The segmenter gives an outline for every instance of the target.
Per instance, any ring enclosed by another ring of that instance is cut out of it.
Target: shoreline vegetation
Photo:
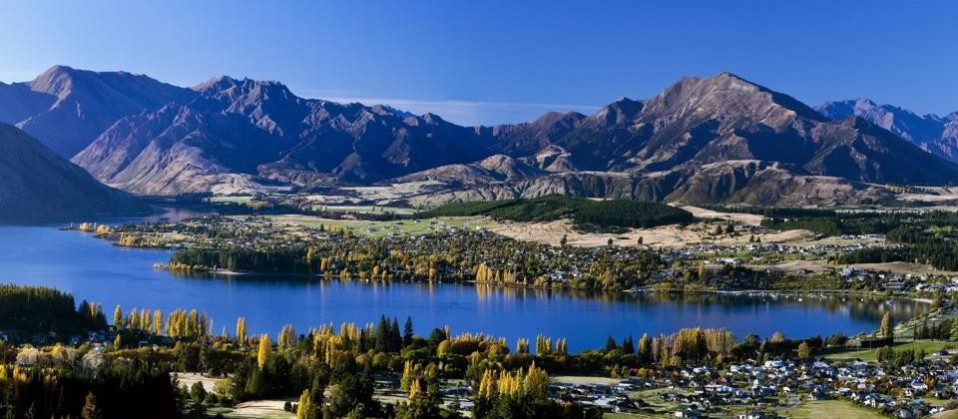
[[[179,221],[112,226],[83,223],[73,228],[113,242],[118,246],[172,250],[170,261],[153,267],[183,273],[238,275],[247,273],[301,275],[369,281],[485,283],[508,286],[617,292],[655,287],[664,291],[797,290],[839,290],[897,294],[912,293],[916,290],[889,288],[880,271],[863,275],[831,267],[846,254],[860,251],[861,245],[819,245],[818,249],[762,243],[752,239],[749,245],[702,245],[687,249],[657,249],[643,245],[641,235],[632,246],[611,245],[585,248],[520,241],[499,235],[479,226],[471,228],[437,220],[414,222],[429,223],[429,232],[419,235],[390,234],[381,236],[364,236],[333,224],[304,225],[278,222],[262,217],[228,217],[214,216]],[[806,260],[817,258],[825,270],[792,272],[747,265],[749,261]],[[754,235],[754,227],[727,222],[715,224],[715,235]]]
[[[918,262],[947,268],[954,216],[940,213],[851,213],[804,210],[776,210],[752,225],[733,219],[707,221],[712,238],[747,237],[747,244],[702,243],[677,249],[648,247],[641,241],[583,248],[521,241],[498,235],[481,223],[457,222],[455,218],[415,218],[388,224],[366,223],[367,235],[333,222],[293,223],[260,216],[213,216],[179,221],[120,225],[82,224],[75,228],[120,246],[171,250],[170,262],[153,266],[180,275],[300,277],[310,280],[385,284],[396,283],[453,284],[504,289],[590,293],[594,295],[658,294],[688,298],[699,296],[767,295],[774,298],[909,299],[927,304],[914,319],[892,319],[887,306],[878,330],[850,336],[839,333],[803,337],[736,335],[724,329],[689,328],[656,335],[610,336],[603,346],[572,353],[565,338],[538,335],[513,342],[480,333],[454,334],[448,325],[419,336],[409,320],[381,318],[378,324],[327,324],[298,332],[289,324],[274,336],[249,334],[244,317],[237,320],[235,332],[210,330],[210,319],[197,310],[176,310],[167,317],[160,310],[115,308],[112,323],[67,346],[52,337],[14,331],[15,339],[35,339],[36,346],[15,342],[16,356],[7,351],[4,360],[39,359],[39,365],[76,368],[76,364],[50,362],[69,346],[77,351],[73,359],[96,358],[97,367],[81,363],[89,371],[144,368],[168,376],[167,404],[188,417],[228,414],[247,402],[287,400],[282,409],[299,417],[398,417],[402,418],[513,417],[595,418],[611,412],[624,417],[734,415],[752,411],[776,418],[821,408],[825,402],[846,403],[863,412],[908,417],[958,408],[958,386],[933,377],[958,376],[958,317],[948,272],[913,275],[844,267],[844,261],[899,260],[897,249],[935,253]],[[593,205],[584,201],[553,208],[524,202],[446,208],[491,218],[496,210],[526,222],[573,216],[568,207]],[[761,243],[763,231],[804,228],[816,235],[814,245]],[[71,393],[69,407],[40,407],[39,414],[79,410],[83,393],[99,397],[97,387],[57,390]],[[768,267],[791,261],[819,263],[822,268],[788,272]],[[199,380],[181,389],[172,374],[200,374],[214,384],[208,389]],[[96,303],[81,303],[81,311],[101,320],[102,310]],[[604,387],[566,383],[596,378],[607,380]],[[17,415],[29,407],[17,404]]]
[[[823,369],[866,365],[904,376],[912,369],[940,365],[932,353],[953,350],[951,320],[940,320],[956,312],[950,299],[927,314],[895,324],[887,314],[878,330],[868,335],[790,338],[778,333],[768,337],[735,335],[724,329],[685,328],[669,334],[610,337],[601,346],[572,353],[565,338],[540,335],[514,342],[481,333],[454,333],[449,325],[419,335],[411,319],[381,318],[377,324],[322,324],[300,334],[289,324],[275,336],[248,331],[245,317],[238,318],[234,328],[215,334],[210,319],[198,309],[177,309],[167,314],[155,309],[114,307],[110,323],[99,304],[84,301],[75,306],[73,296],[53,289],[10,285],[0,287],[0,307],[5,307],[4,342],[0,347],[0,411],[13,417],[73,415],[92,407],[102,412],[102,417],[206,417],[248,401],[278,399],[296,400],[285,408],[303,417],[454,418],[466,413],[479,417],[540,417],[543,411],[557,418],[593,418],[612,411],[635,415],[659,415],[682,410],[681,404],[644,394],[672,393],[674,397],[709,397],[710,392],[749,391],[750,399],[699,406],[699,413],[725,414],[752,405],[770,414],[796,407],[790,400],[798,393],[811,400],[856,399],[833,388],[828,398],[815,384]],[[580,403],[579,386],[565,382],[605,376],[608,384],[586,386],[589,392],[601,391],[611,404]],[[83,327],[51,336],[46,325],[76,318],[88,319]],[[743,371],[765,371],[767,383],[749,388],[750,378]],[[210,389],[198,380],[180,388],[176,375],[209,377]],[[805,379],[785,371],[819,371]],[[34,309],[49,306],[57,310]]]
[[[626,294],[652,293],[661,294],[705,294],[743,296],[795,296],[826,295],[834,297],[860,297],[878,299],[905,299],[925,304],[930,304],[934,303],[934,298],[930,298],[904,294],[890,294],[884,291],[838,289],[738,289],[734,290],[670,288],[651,285],[646,287],[621,290],[615,292]],[[245,276],[256,277],[299,277],[306,280],[317,278],[322,281],[352,281],[352,279],[345,279],[337,274],[276,272],[272,273],[234,271],[222,269],[176,269],[161,263],[156,263],[151,266],[158,270],[165,270],[176,273],[220,275],[231,277],[241,277]],[[516,284],[484,284],[473,280],[449,284],[468,286],[472,285],[507,286],[512,286]],[[424,283],[424,281],[409,281],[401,283],[409,284]],[[544,289],[551,291],[568,291],[566,290]],[[375,282],[367,279],[367,283]],[[537,289],[533,287],[524,287],[531,289]],[[440,282],[435,284],[444,284]]]

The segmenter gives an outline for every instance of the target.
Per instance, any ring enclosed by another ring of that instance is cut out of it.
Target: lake
[[[73,293],[78,301],[84,299],[101,303],[109,319],[115,306],[160,309],[166,313],[176,308],[197,308],[210,314],[216,334],[224,325],[232,335],[237,316],[246,316],[250,333],[268,332],[275,335],[284,324],[292,323],[300,333],[322,323],[350,321],[361,325],[378,320],[381,314],[399,318],[400,324],[411,315],[418,334],[427,336],[432,327],[451,326],[453,333],[482,332],[507,338],[511,346],[519,336],[534,339],[539,332],[555,338],[566,337],[571,351],[603,346],[607,336],[623,337],[672,332],[684,327],[728,328],[740,337],[753,332],[765,338],[778,330],[790,337],[825,336],[841,331],[848,335],[876,330],[884,310],[892,310],[895,319],[910,318],[928,306],[910,301],[831,297],[709,294],[688,296],[634,295],[594,295],[526,289],[494,289],[452,284],[376,284],[329,282],[282,276],[257,277],[249,275],[213,278],[180,277],[151,267],[155,262],[167,263],[170,252],[121,248],[83,233],[58,230],[55,226],[0,226],[0,282],[49,286]]]

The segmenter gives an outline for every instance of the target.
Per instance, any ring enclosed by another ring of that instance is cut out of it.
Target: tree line
[[[647,228],[656,226],[691,222],[695,219],[690,213],[682,209],[659,203],[619,199],[611,200],[596,200],[551,195],[542,198],[452,203],[416,214],[420,218],[429,218],[443,216],[488,216],[498,219],[526,222],[552,221],[569,217],[579,227],[591,225],[602,227]]]

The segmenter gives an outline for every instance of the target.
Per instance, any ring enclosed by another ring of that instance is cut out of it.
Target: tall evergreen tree
[[[411,316],[408,316],[405,323],[404,327],[403,338],[403,346],[406,347],[411,344],[414,337],[414,333],[413,324]]]

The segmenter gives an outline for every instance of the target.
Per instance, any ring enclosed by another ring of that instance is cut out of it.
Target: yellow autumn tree
[[[272,354],[272,343],[268,334],[264,334],[260,337],[257,355],[257,363],[259,368],[262,369],[270,358]]]
[[[118,329],[122,328],[124,322],[123,313],[120,305],[117,305],[114,311],[113,320],[114,326]]]
[[[312,419],[318,417],[318,406],[313,402],[308,389],[303,391],[299,399],[297,406],[296,419]]]
[[[245,317],[238,317],[236,325],[236,340],[237,344],[244,345],[246,340],[246,334],[247,330],[246,321]]]
[[[294,328],[291,324],[287,324],[282,328],[278,338],[278,350],[281,352],[296,346],[296,333]]]

